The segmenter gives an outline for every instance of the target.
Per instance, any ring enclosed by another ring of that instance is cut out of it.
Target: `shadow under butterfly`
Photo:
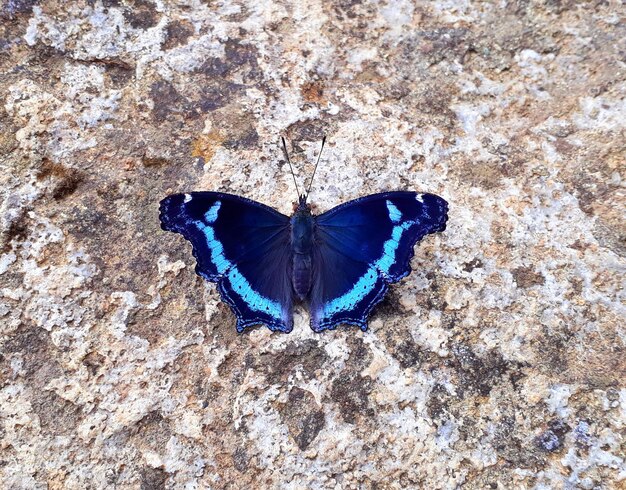
[[[448,203],[437,195],[407,191],[387,192],[365,196],[338,206],[320,215],[313,215],[307,200],[325,141],[325,136],[307,192],[300,194],[283,138],[282,145],[300,199],[293,215],[288,217],[265,205],[240,196],[218,192],[194,192],[170,195],[160,202],[160,217],[162,229],[180,234],[192,243],[197,275],[216,283],[222,298],[232,309],[237,319],[236,326],[238,333],[251,326],[263,324],[273,331],[290,332],[293,327],[293,304],[297,301],[308,302],[310,309],[310,326],[316,332],[335,328],[341,324],[355,325],[367,331],[367,319],[375,305],[382,300],[390,284],[398,281],[409,274],[414,245],[426,235],[446,230]]]

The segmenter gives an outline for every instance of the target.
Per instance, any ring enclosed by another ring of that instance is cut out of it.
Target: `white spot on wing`
[[[416,196],[416,200],[421,203],[423,204],[423,194],[419,193],[417,193]]]
[[[186,203],[192,200],[192,196],[189,194],[185,194],[184,197],[184,203]]]

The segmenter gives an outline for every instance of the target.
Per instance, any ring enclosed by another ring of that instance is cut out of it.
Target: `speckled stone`
[[[324,2],[157,0],[1,0],[0,9],[0,480],[6,489],[442,488],[622,488],[626,483],[626,313],[623,290],[626,261],[624,176],[626,148],[626,8],[618,1],[390,2],[333,0]],[[289,139],[301,183],[310,174],[321,136],[329,138],[311,195],[319,211],[365,194],[389,189],[411,189],[439,193],[451,203],[447,232],[429,237],[416,249],[412,274],[394,287],[372,317],[368,333],[349,327],[320,335],[310,332],[306,309],[296,309],[294,332],[284,336],[261,329],[237,336],[233,316],[212,286],[195,275],[190,246],[179,237],[160,231],[157,202],[170,192],[216,190],[240,193],[290,214],[296,195],[277,143],[280,134]]]

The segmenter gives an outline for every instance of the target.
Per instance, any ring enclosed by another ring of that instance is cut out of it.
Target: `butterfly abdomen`
[[[299,208],[291,219],[291,243],[293,255],[292,274],[292,283],[294,291],[299,299],[303,300],[307,297],[312,285],[312,260],[313,238],[313,218],[309,210],[305,208]]]
[[[312,260],[311,255],[294,254],[293,271],[292,283],[295,293],[300,300],[304,300],[308,295],[311,288],[312,280]]]

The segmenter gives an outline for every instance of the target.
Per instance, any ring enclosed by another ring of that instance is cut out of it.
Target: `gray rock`
[[[624,271],[624,66],[626,27],[620,2],[280,2],[109,0],[0,1],[0,478],[3,488],[619,488],[626,474],[622,431],[626,423]],[[368,333],[348,327],[318,335],[308,330],[306,310],[296,309],[294,330],[288,337],[260,329],[237,336],[233,316],[214,288],[193,273],[194,261],[187,243],[159,229],[158,201],[170,192],[218,190],[242,194],[290,214],[296,196],[277,144],[281,133],[290,141],[300,182],[309,177],[322,135],[329,138],[311,195],[319,213],[351,198],[386,189],[413,189],[438,193],[451,203],[447,232],[426,238],[416,250],[412,274],[394,287],[372,317]]]

